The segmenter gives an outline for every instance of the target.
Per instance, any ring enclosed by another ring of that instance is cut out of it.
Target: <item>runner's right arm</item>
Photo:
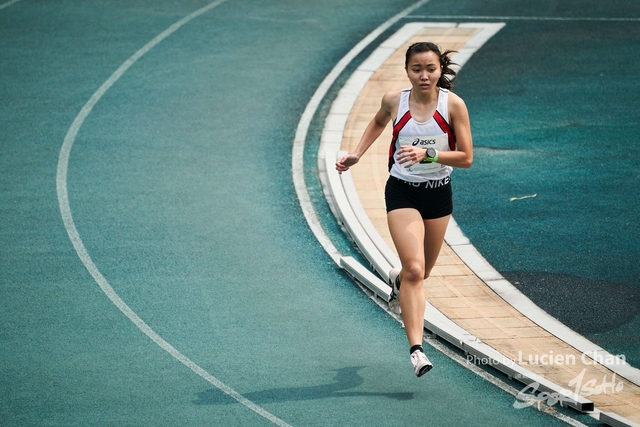
[[[382,133],[393,116],[393,112],[397,111],[397,107],[399,100],[400,92],[389,92],[383,96],[380,108],[365,130],[354,152],[354,153],[343,156],[336,163],[336,170],[340,173],[347,171],[351,166],[355,165],[368,149],[377,139]]]

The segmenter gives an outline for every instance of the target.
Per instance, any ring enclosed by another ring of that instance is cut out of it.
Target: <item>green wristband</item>
[[[431,147],[427,149],[426,161],[430,163],[434,163],[437,162],[438,158],[438,151]]]

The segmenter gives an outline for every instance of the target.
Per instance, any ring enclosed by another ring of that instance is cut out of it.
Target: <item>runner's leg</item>
[[[425,272],[425,260],[424,256],[425,240],[425,224],[419,212],[414,209],[405,208],[392,210],[387,216],[389,229],[400,259],[402,267],[399,297],[405,329],[410,346],[421,345],[423,341],[425,298],[423,284]]]
[[[451,215],[447,215],[447,216],[435,219],[424,220],[424,231],[425,229],[424,242],[425,270],[424,279],[428,278],[435,264],[440,253],[446,231]]]

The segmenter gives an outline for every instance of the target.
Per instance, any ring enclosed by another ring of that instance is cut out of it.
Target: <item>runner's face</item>
[[[421,91],[429,91],[435,88],[442,72],[442,67],[437,54],[432,51],[415,53],[410,57],[406,71],[409,79],[414,89]]]

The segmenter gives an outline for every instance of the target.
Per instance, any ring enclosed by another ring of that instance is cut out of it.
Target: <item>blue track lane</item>
[[[200,367],[267,413],[293,426],[330,425],[547,426],[564,423],[534,409],[513,409],[514,398],[433,349],[428,350],[436,368],[420,381],[413,376],[403,330],[352,283],[321,249],[304,220],[291,181],[291,146],[296,125],[309,98],[336,62],[369,32],[413,2],[367,0],[318,2],[229,0],[186,24],[136,61],[102,97],[81,125],[70,153],[66,183],[74,224],[93,263],[116,293],[156,334]],[[140,331],[105,295],[76,254],[62,221],[56,191],[56,166],[65,135],[87,101],[129,57],[175,23],[209,3],[200,1],[69,2],[57,3],[23,0],[0,10],[0,127],[3,131],[0,164],[0,393],[2,426],[149,425],[274,425],[273,421],[239,403],[195,373]],[[434,1],[415,13],[431,13],[443,5]]]

